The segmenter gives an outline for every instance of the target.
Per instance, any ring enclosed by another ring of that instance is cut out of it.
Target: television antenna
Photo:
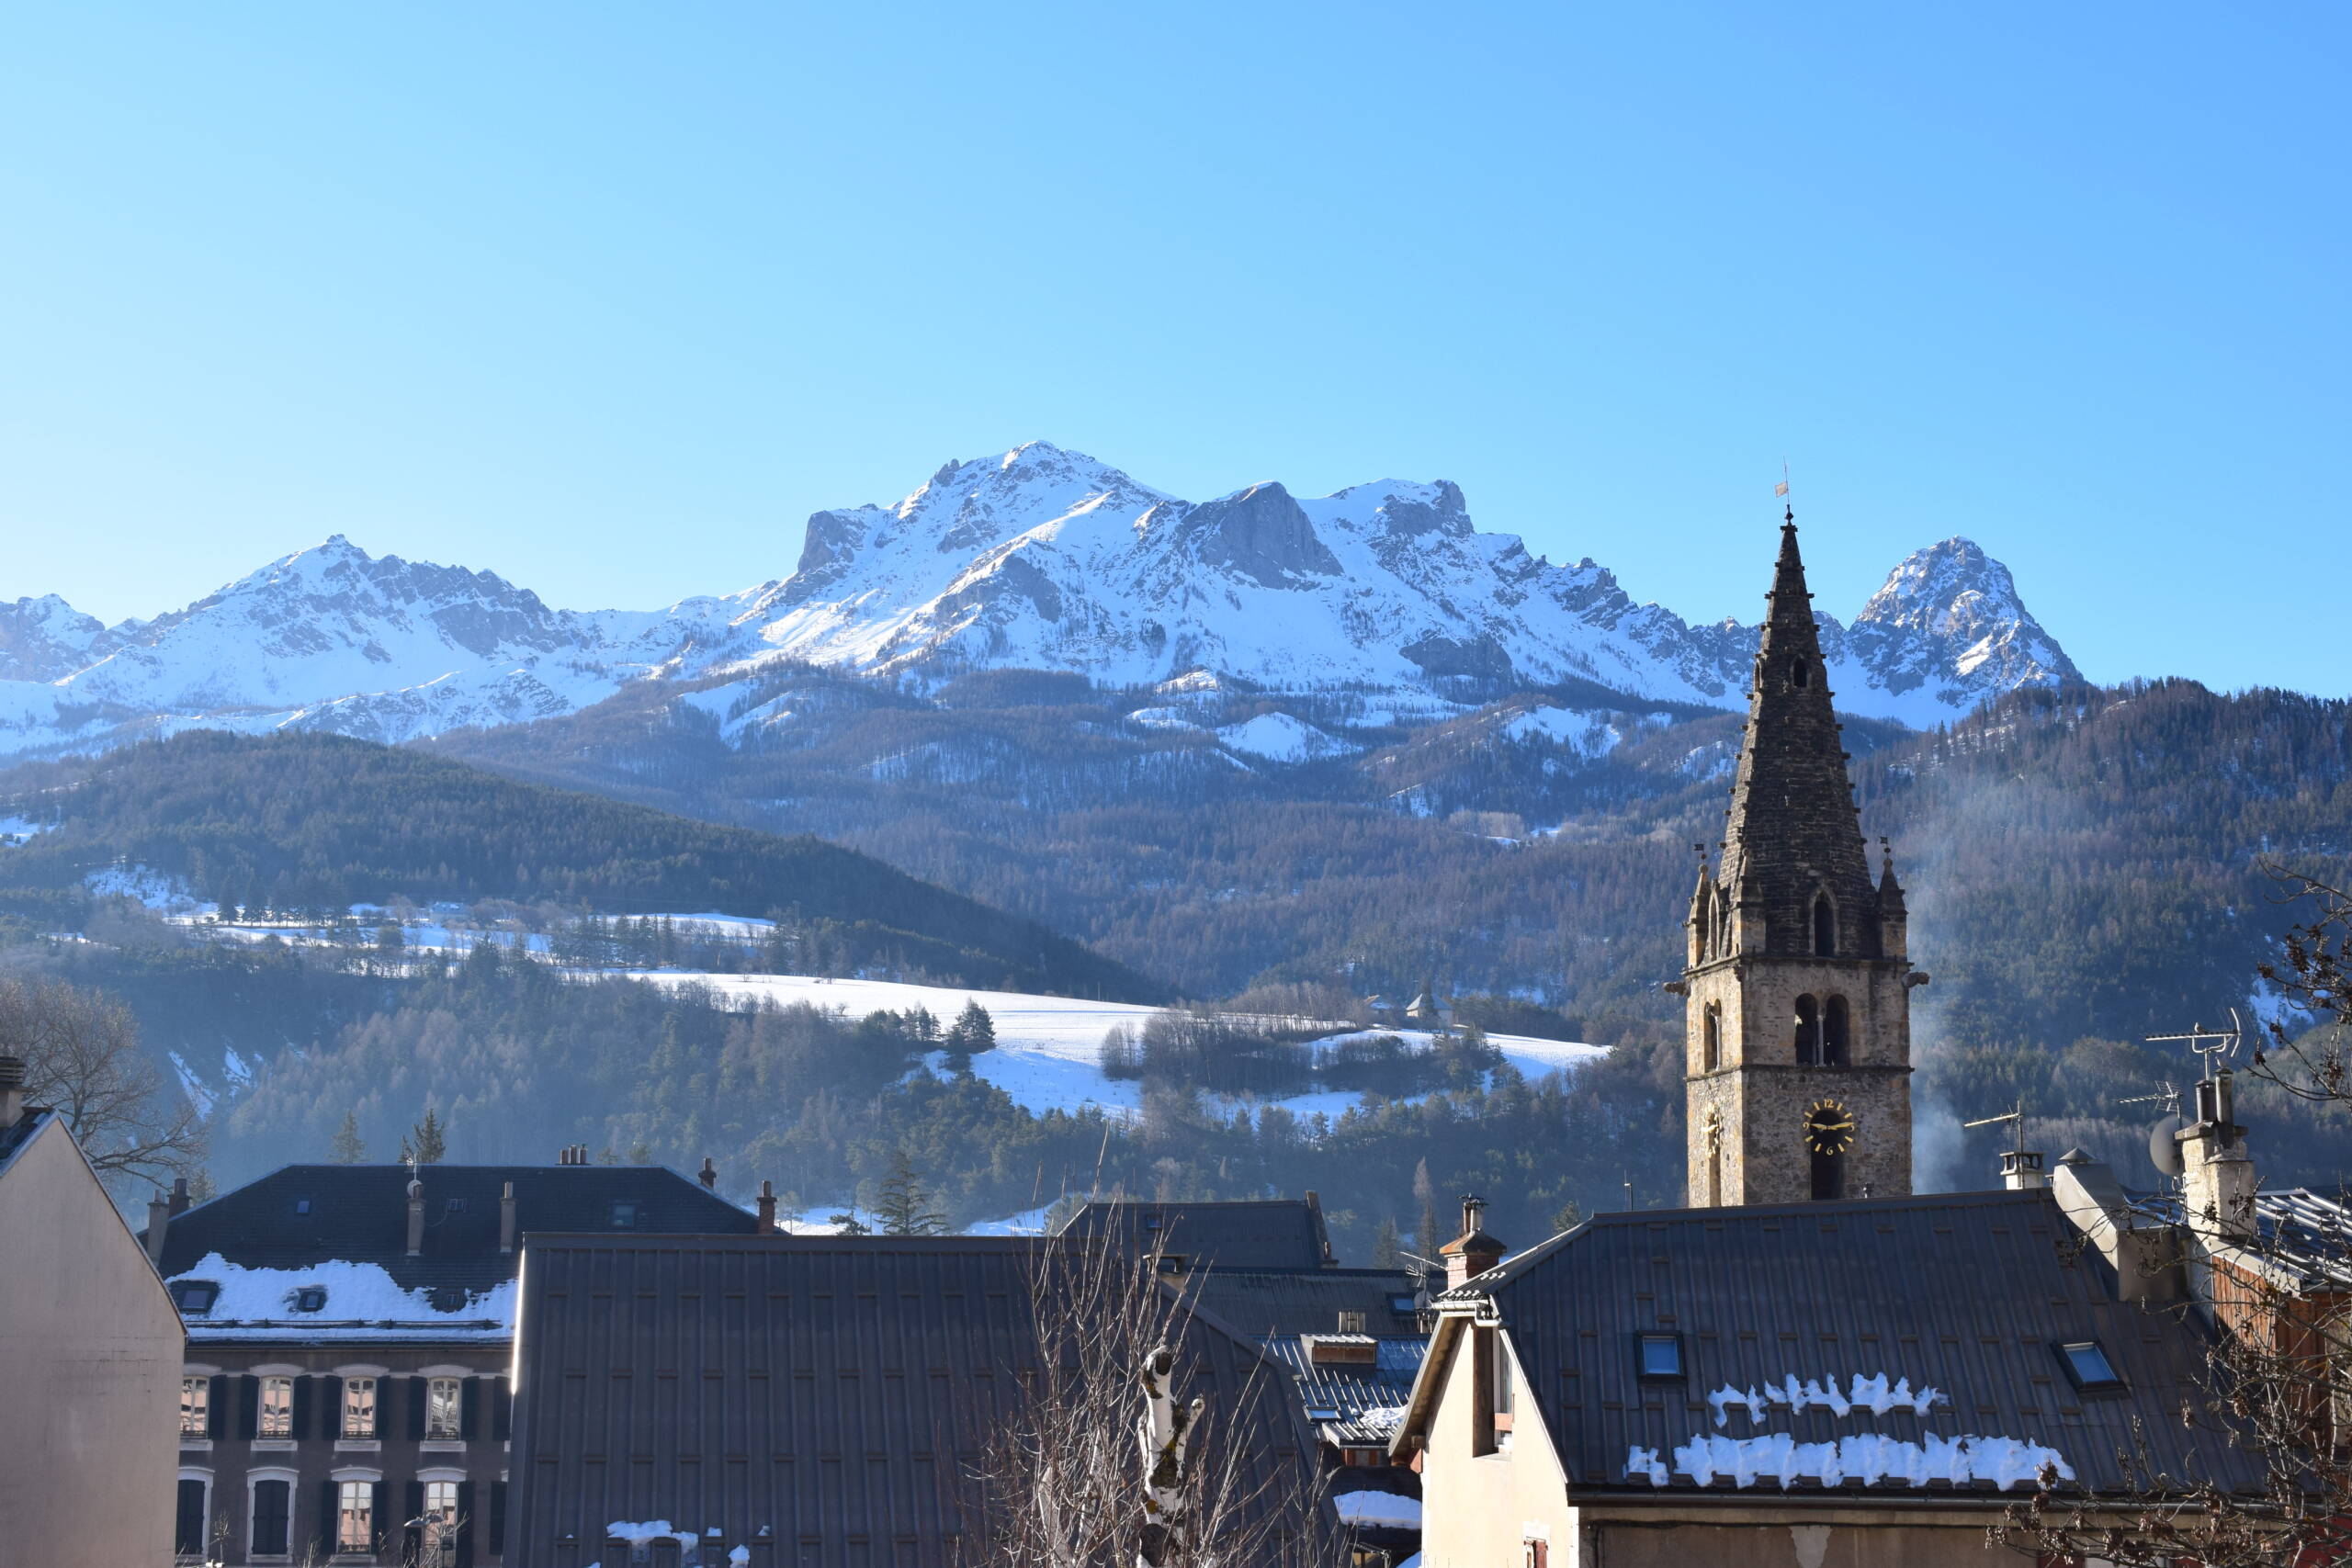
[[[2161,1091],[2118,1100],[2117,1105],[2162,1104],[2165,1112],[2150,1129],[2148,1148],[2152,1165],[2165,1178],[2178,1178],[2184,1169],[2176,1135],[2183,1124],[2179,1112],[2182,1099],[2177,1087],[2167,1081]]]
[[[2208,1029],[2200,1022],[2195,1023],[2188,1032],[2143,1037],[2148,1043],[2186,1042],[2191,1050],[2205,1059],[2204,1074],[2210,1076],[2236,1053],[2242,1041],[2242,1025],[2236,1008],[2231,1007],[2229,1029]]]
[[[2039,1184],[2042,1155],[2028,1151],[2025,1145],[2026,1104],[2021,1094],[2012,1110],[1988,1117],[1964,1122],[1963,1128],[1970,1129],[1996,1125],[2005,1122],[2014,1123],[2012,1146],[2003,1152],[2003,1174],[2005,1179],[2023,1179],[2028,1178]]]

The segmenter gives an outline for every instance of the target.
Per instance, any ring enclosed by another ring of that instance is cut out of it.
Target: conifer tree
[[[948,1229],[944,1216],[926,1207],[927,1198],[908,1151],[902,1148],[895,1152],[876,1203],[876,1211],[884,1235],[899,1236],[941,1235]]]
[[[1375,1269],[1395,1269],[1402,1266],[1401,1238],[1394,1217],[1384,1215],[1376,1229],[1373,1246],[1372,1263]]]
[[[422,1120],[402,1138],[401,1162],[421,1165],[440,1163],[446,1156],[446,1138],[444,1130],[434,1110],[428,1105]]]
[[[357,1125],[355,1112],[347,1111],[331,1144],[331,1158],[334,1164],[354,1165],[366,1162],[366,1150]]]

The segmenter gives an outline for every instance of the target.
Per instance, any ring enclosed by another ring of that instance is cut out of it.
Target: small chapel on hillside
[[[1985,1529],[2044,1486],[2097,1517],[2133,1487],[2128,1452],[2166,1475],[2198,1477],[2231,1491],[2261,1484],[2258,1464],[2227,1440],[2201,1383],[2216,1325],[2207,1286],[2251,1222],[2253,1179],[2222,1075],[2199,1089],[2199,1121],[2178,1131],[2182,1187],[2171,1211],[2148,1210],[2085,1153],[2070,1152],[2044,1181],[2039,1155],[2016,1159],[1991,1190],[1923,1195],[1912,1191],[1909,995],[1928,979],[1907,959],[1905,901],[1888,859],[1871,877],[1792,515],[1784,521],[1719,863],[1702,862],[1690,908],[1680,994],[1686,1017],[1687,1208],[1602,1213],[1515,1256],[1481,1228],[1481,1205],[1468,1199],[1429,1344],[1389,1452],[1420,1475],[1425,1568],[1554,1568],[1716,1562],[1805,1568],[1998,1563]]]

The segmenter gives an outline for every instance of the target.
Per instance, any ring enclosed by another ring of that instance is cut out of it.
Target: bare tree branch
[[[140,1049],[136,1022],[125,1006],[102,993],[59,982],[13,978],[0,981],[0,1052],[19,1055],[27,1062],[27,1102],[47,1107],[63,1117],[93,1168],[112,1185],[139,1180],[161,1184],[200,1165],[207,1145],[197,1108],[168,1089],[155,1066]]]

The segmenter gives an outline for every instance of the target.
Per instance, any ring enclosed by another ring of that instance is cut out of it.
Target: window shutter
[[[504,1441],[512,1438],[512,1392],[507,1379],[502,1376],[492,1381],[492,1435],[494,1440]]]
[[[424,1483],[411,1479],[404,1485],[405,1501],[400,1521],[404,1544],[403,1561],[412,1563],[420,1562],[423,1555],[423,1531],[419,1521],[424,1510]]]
[[[291,1483],[283,1480],[263,1480],[256,1483],[253,1490],[253,1517],[250,1534],[251,1549],[254,1555],[285,1555],[289,1553],[289,1514],[291,1503]]]
[[[458,1483],[457,1495],[458,1520],[456,1540],[455,1568],[474,1568],[475,1553],[476,1522],[474,1517],[476,1484],[469,1480]]]
[[[206,1438],[221,1438],[228,1433],[227,1407],[231,1394],[230,1379],[225,1374],[211,1378],[207,1411]]]
[[[175,1526],[175,1552],[181,1555],[201,1554],[209,1549],[206,1539],[207,1483],[200,1479],[184,1478],[177,1482]]]
[[[460,1436],[468,1440],[479,1437],[481,1388],[481,1380],[469,1376],[462,1381],[460,1393]]]
[[[312,1533],[314,1554],[322,1559],[334,1553],[337,1543],[337,1523],[338,1503],[337,1483],[331,1479],[319,1483],[319,1512]]]
[[[490,1552],[503,1556],[506,1549],[508,1483],[503,1480],[495,1480],[491,1484],[488,1527],[488,1549]]]
[[[292,1403],[290,1416],[290,1437],[296,1439],[311,1438],[310,1418],[312,1397],[311,1378],[297,1375],[292,1380]]]
[[[407,1438],[413,1441],[422,1440],[424,1437],[428,1381],[420,1376],[399,1379],[407,1408]],[[388,1388],[394,1380],[385,1379],[385,1384]]]
[[[378,1545],[390,1539],[388,1524],[389,1483],[380,1480],[372,1483],[370,1529]]]
[[[239,1396],[238,1438],[248,1440],[254,1439],[258,1431],[258,1415],[261,1381],[257,1376],[246,1375],[237,1379],[240,1386]]]

